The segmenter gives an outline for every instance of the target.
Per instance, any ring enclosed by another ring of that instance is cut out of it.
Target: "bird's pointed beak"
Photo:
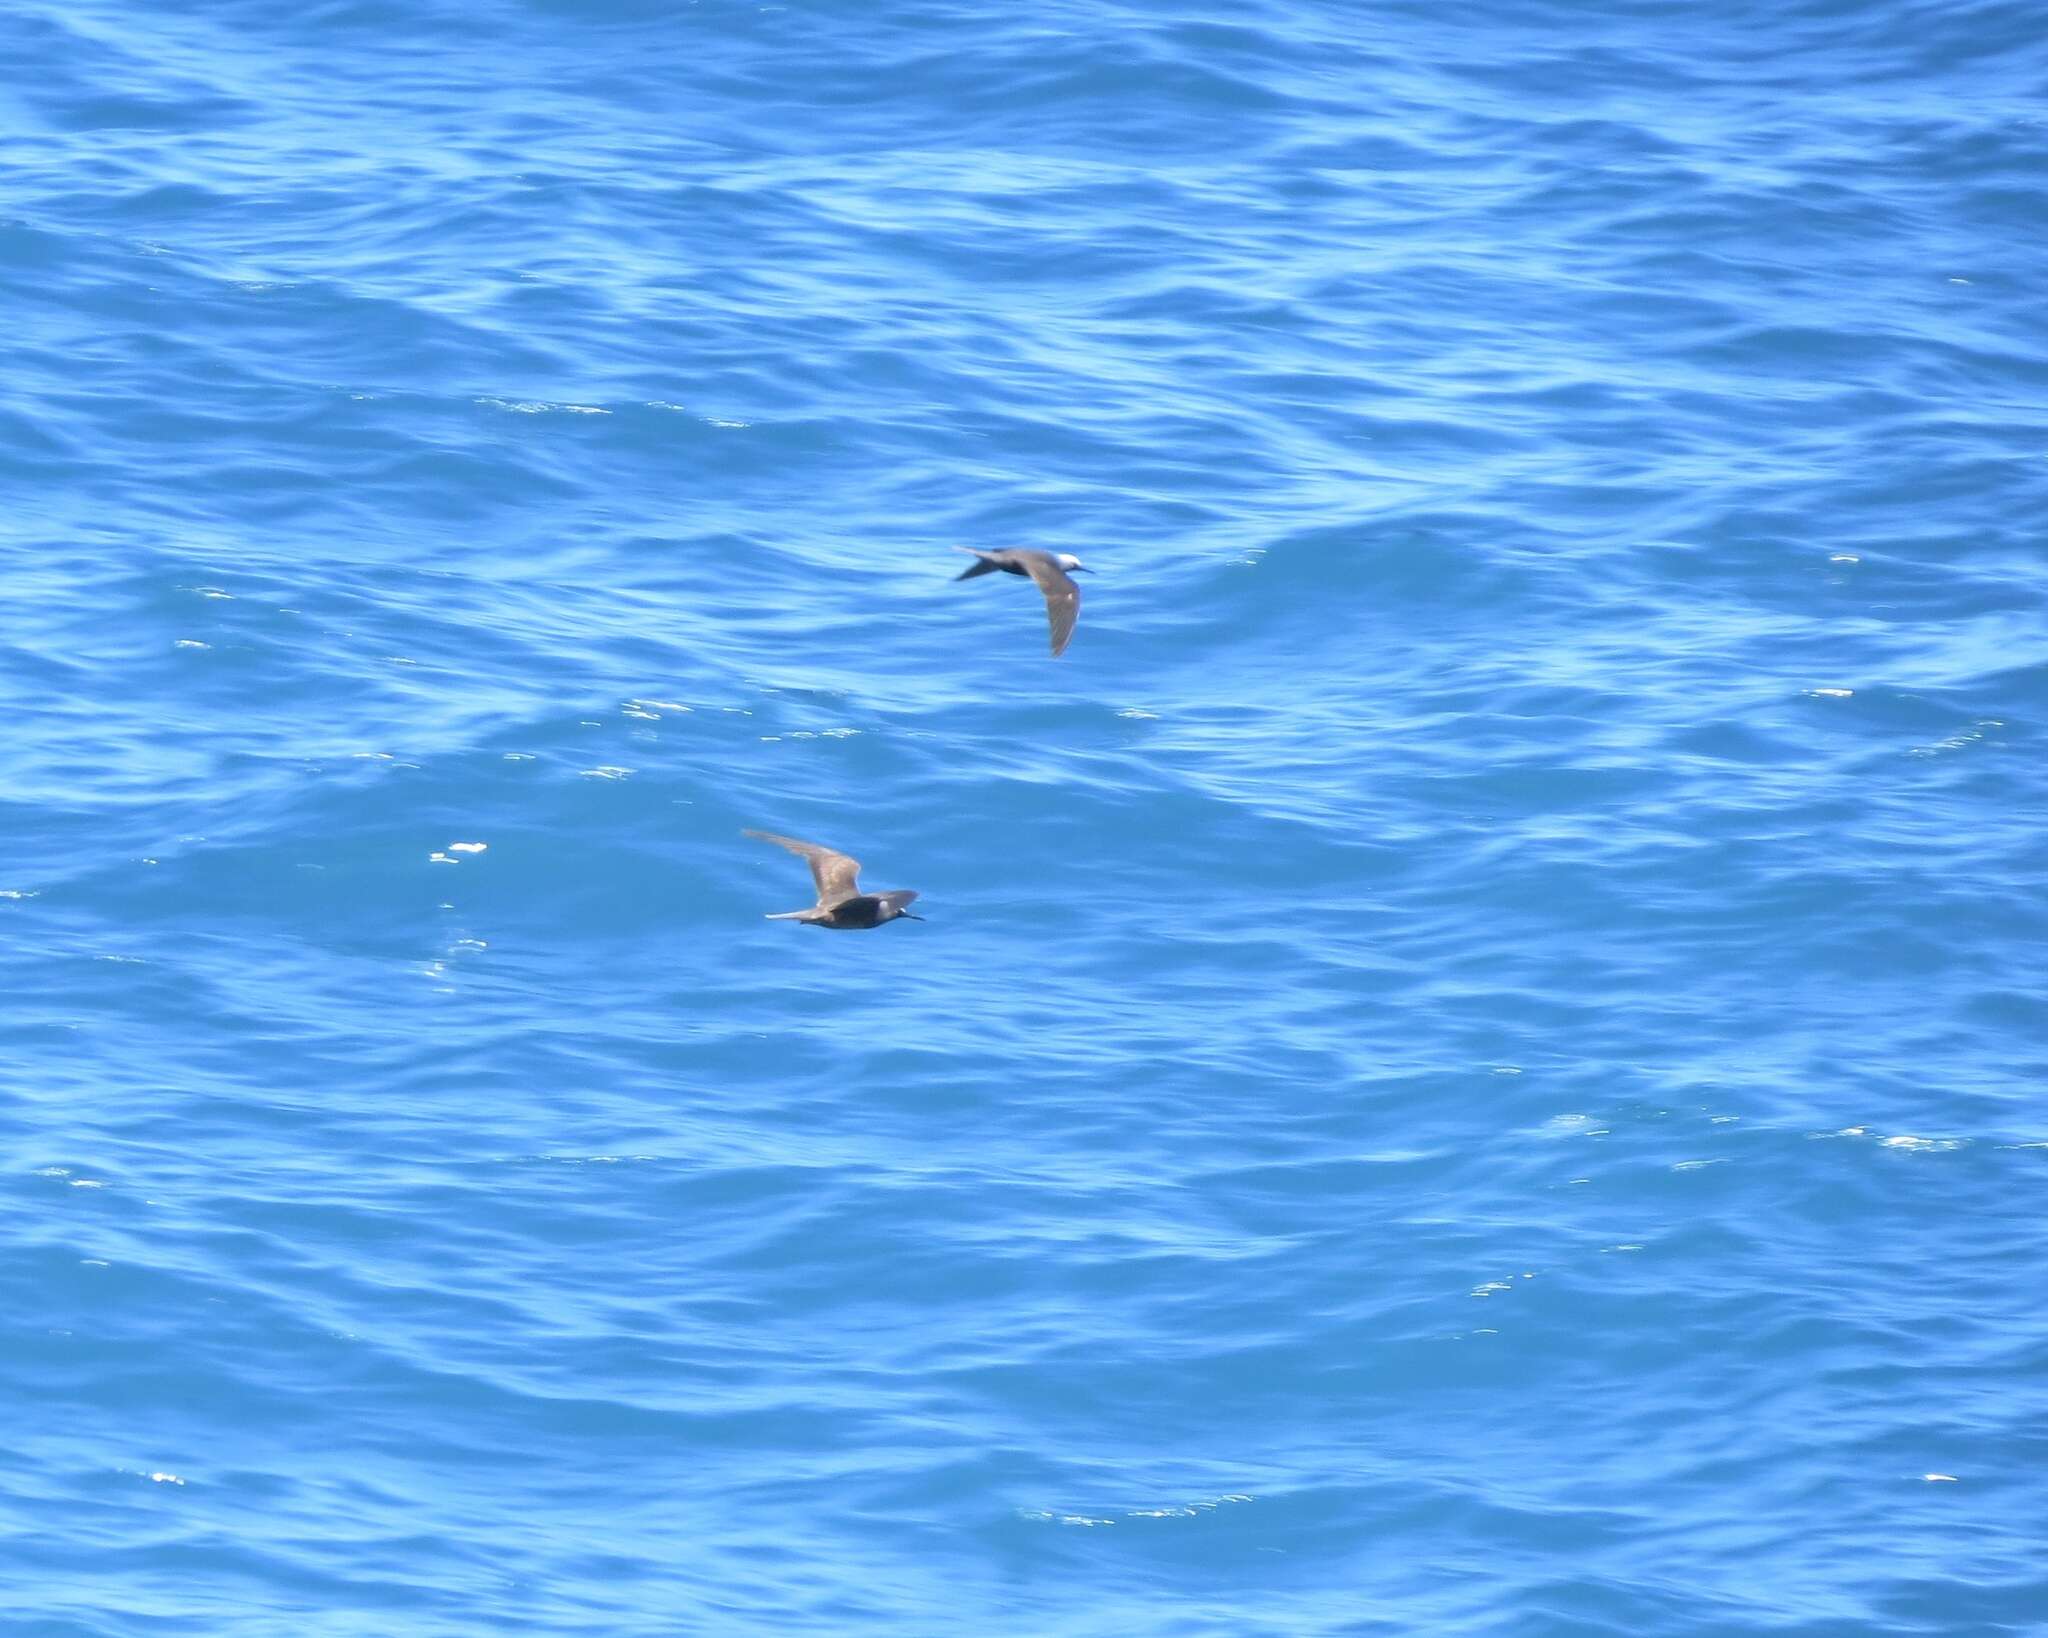
[[[927,918],[905,910],[898,913],[905,918],[923,921]]]
[[[1070,572],[1078,572],[1095,573],[1093,569],[1083,565],[1075,565]]]

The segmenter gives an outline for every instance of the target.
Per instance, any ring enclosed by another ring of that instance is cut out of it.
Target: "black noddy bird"
[[[955,578],[965,580],[998,571],[1031,578],[1044,595],[1050,627],[1052,656],[1059,657],[1069,644],[1078,615],[1080,596],[1078,585],[1070,578],[1070,571],[1091,572],[1074,555],[1022,548],[984,549],[957,547],[953,549],[976,556],[980,560]]]
[[[743,834],[782,847],[804,858],[809,864],[818,895],[817,904],[811,909],[767,915],[766,919],[787,919],[837,930],[868,930],[900,917],[924,920],[904,908],[920,896],[916,891],[900,890],[863,895],[858,888],[859,861],[820,845],[749,828]]]

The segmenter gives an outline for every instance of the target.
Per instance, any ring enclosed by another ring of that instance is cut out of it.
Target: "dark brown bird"
[[[1023,548],[983,549],[957,547],[953,549],[976,556],[980,561],[963,571],[955,580],[970,579],[999,570],[1014,575],[1030,577],[1044,595],[1050,627],[1052,656],[1062,655],[1072,635],[1080,604],[1080,592],[1069,571],[1090,572],[1075,555]]]
[[[811,909],[767,915],[767,919],[788,919],[837,930],[870,929],[900,917],[924,920],[904,908],[920,896],[916,891],[900,890],[862,895],[858,886],[859,862],[847,855],[813,843],[748,828],[742,834],[774,844],[803,857],[809,864],[818,895],[817,904]]]

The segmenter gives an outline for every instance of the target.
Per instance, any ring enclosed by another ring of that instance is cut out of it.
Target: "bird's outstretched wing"
[[[748,828],[743,834],[781,847],[804,858],[808,862],[817,889],[819,907],[826,907],[858,893],[857,881],[860,865],[856,859],[822,846],[781,835]]]
[[[1049,622],[1052,655],[1057,658],[1069,644],[1077,619],[1080,602],[1080,588],[1048,553],[1033,553],[1027,560],[1028,572],[1045,597]]]

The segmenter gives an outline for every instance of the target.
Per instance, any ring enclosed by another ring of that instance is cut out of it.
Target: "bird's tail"
[[[795,912],[775,913],[767,914],[763,919],[795,919],[800,920],[810,915],[811,911],[799,911]]]
[[[977,555],[977,561],[955,577],[956,581],[974,578],[997,570],[998,565]],[[956,548],[954,549],[965,552],[972,552],[971,548]]]

